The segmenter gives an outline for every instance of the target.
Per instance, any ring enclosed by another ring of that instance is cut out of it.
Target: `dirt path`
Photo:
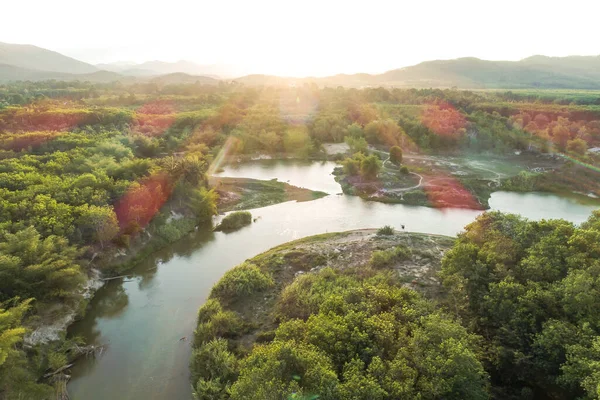
[[[419,177],[419,182],[417,185],[405,188],[386,189],[386,193],[401,193],[419,188],[419,187],[423,186],[424,177],[414,172],[410,172],[408,173]],[[389,172],[397,172],[397,168],[391,168],[385,165],[390,161],[389,153],[388,156],[383,162],[381,166]],[[379,153],[384,154],[388,153],[372,148],[369,150]]]

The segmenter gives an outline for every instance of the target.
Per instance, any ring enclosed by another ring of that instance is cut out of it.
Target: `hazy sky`
[[[2,2],[2,21],[0,25],[0,41],[12,43],[28,43],[51,49],[91,63],[125,60],[139,62],[157,59],[168,61],[186,59],[205,64],[222,63],[243,66],[247,72],[297,76],[363,72],[376,73],[433,59],[445,59],[469,56],[495,60],[517,60],[535,54],[556,56],[600,54],[598,22],[599,1],[507,0],[493,2],[488,0],[403,1],[255,0],[228,1],[76,0],[21,0]]]

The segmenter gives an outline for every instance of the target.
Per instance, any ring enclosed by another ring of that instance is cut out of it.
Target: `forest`
[[[176,242],[198,226],[210,226],[220,207],[218,189],[210,185],[209,176],[228,161],[267,155],[274,158],[334,159],[361,183],[377,180],[387,156],[406,175],[414,168],[403,164],[407,154],[464,156],[470,154],[504,156],[520,152],[549,155],[565,161],[557,168],[520,174],[503,183],[505,189],[519,191],[571,191],[600,194],[600,155],[589,150],[600,146],[600,107],[596,93],[494,92],[428,89],[322,88],[309,84],[299,87],[247,87],[233,82],[216,85],[138,83],[134,84],[45,81],[0,85],[0,399],[47,398],[54,392],[52,378],[41,378],[72,362],[80,345],[64,336],[34,343],[28,334],[65,313],[85,314],[91,275],[117,276],[157,249]],[[561,221],[537,223],[491,213],[468,228],[444,262],[442,276],[449,293],[447,309],[439,309],[432,301],[405,289],[381,270],[362,276],[326,270],[289,286],[287,304],[305,302],[307,315],[281,306],[281,323],[268,341],[248,355],[239,367],[225,341],[237,322],[219,301],[247,289],[251,292],[274,284],[268,276],[252,265],[231,271],[249,282],[247,287],[217,285],[199,317],[210,334],[197,336],[198,359],[220,357],[214,371],[199,371],[194,376],[197,393],[226,393],[233,398],[271,393],[322,394],[320,398],[353,398],[346,394],[364,388],[363,398],[413,398],[418,391],[425,398],[477,398],[547,394],[549,398],[564,398],[568,392],[591,398],[598,397],[598,345],[593,308],[598,232],[597,216],[579,228]],[[305,368],[307,383],[278,376],[272,388],[255,386],[274,374],[273,366],[286,359]],[[334,320],[339,322],[340,335],[348,335],[347,348],[318,348]],[[323,144],[345,142],[352,151],[340,157],[326,153]],[[439,381],[439,369],[459,369],[463,374]],[[439,359],[450,354],[455,365],[439,365]],[[338,302],[355,295],[366,301]],[[448,347],[430,342],[436,336]],[[307,293],[293,292],[303,284]],[[428,206],[441,204],[429,198]]]

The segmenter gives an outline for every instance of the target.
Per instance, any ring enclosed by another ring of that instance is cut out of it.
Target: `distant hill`
[[[150,61],[139,64],[127,62],[120,62],[95,65],[99,68],[120,73],[125,75],[138,76],[156,76],[175,73],[184,73],[189,75],[208,76],[217,79],[222,76],[227,76],[231,74],[229,67],[215,64],[211,65],[203,65],[183,60],[175,62],[165,62],[157,61]]]
[[[555,58],[540,56],[535,56],[517,62],[503,61],[488,61],[475,58],[466,58],[430,61],[376,75],[362,74],[340,75],[318,78],[284,78],[267,75],[249,75],[235,79],[236,82],[251,85],[292,84],[315,83],[322,86],[344,86],[353,87],[386,86],[390,87],[445,88],[455,87],[467,89],[504,88],[558,88],[581,89],[600,89],[600,57],[571,57]]]
[[[597,57],[591,57],[575,61],[571,57],[557,58],[543,58],[533,57],[516,62],[502,61],[488,61],[475,58],[462,58],[453,60],[435,61],[424,62],[417,65],[400,69],[389,71],[376,77],[376,83],[392,86],[432,87],[490,88],[560,88],[583,89],[600,89],[600,73]]]
[[[12,81],[31,81],[54,80],[73,81],[77,80],[82,81],[99,82],[126,81],[128,78],[116,73],[107,71],[96,71],[91,73],[79,74],[72,74],[60,72],[34,70],[25,68],[17,67],[12,65],[0,64],[0,82],[2,83]]]
[[[27,69],[75,74],[83,74],[96,72],[100,70],[92,65],[63,55],[59,53],[31,45],[10,44],[0,42],[0,64],[4,64]]]
[[[150,81],[156,83],[165,85],[168,84],[178,84],[197,83],[210,85],[214,85],[218,84],[219,80],[209,77],[203,76],[193,75],[182,73],[173,73],[152,78]]]

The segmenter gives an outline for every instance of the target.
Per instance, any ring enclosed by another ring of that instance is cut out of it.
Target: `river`
[[[387,224],[399,228],[402,224],[409,231],[454,235],[479,215],[479,210],[443,209],[367,202],[357,197],[337,195],[342,191],[331,174],[335,164],[330,162],[261,161],[226,167],[219,175],[260,179],[278,179],[299,186],[331,193],[327,197],[307,202],[289,202],[252,210],[253,217],[260,217],[255,223],[236,232],[227,234],[202,230],[141,262],[131,273],[131,279],[110,281],[96,293],[84,318],[70,327],[68,335],[83,337],[89,344],[106,344],[106,351],[97,358],[83,359],[76,364],[68,387],[72,400],[113,399],[152,399],[191,400],[188,366],[197,310],[206,299],[213,284],[229,269],[243,261],[279,244],[314,234],[363,228],[377,228]],[[595,207],[579,204],[570,199],[545,194],[497,192],[491,195],[491,209],[519,213],[531,219],[562,218],[578,223],[584,221]]]

